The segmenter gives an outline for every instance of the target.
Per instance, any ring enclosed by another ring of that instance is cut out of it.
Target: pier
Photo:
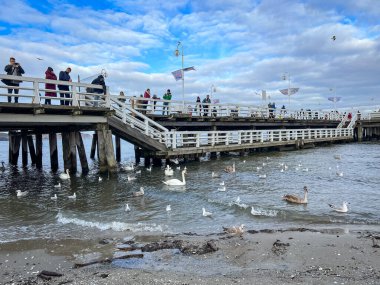
[[[116,171],[117,164],[121,159],[120,139],[127,141],[135,146],[135,153],[137,162],[144,156],[146,166],[153,160],[154,165],[160,165],[162,159],[181,157],[188,159],[198,159],[207,152],[214,156],[218,153],[237,152],[241,153],[259,151],[263,149],[300,149],[314,146],[318,144],[380,138],[380,116],[377,112],[359,113],[355,110],[351,113],[339,114],[334,111],[270,109],[258,106],[250,106],[235,104],[199,104],[192,102],[168,101],[168,110],[163,110],[163,100],[116,96],[111,94],[108,88],[105,94],[90,93],[85,90],[102,89],[102,86],[80,83],[56,81],[22,76],[22,85],[11,89],[19,89],[19,103],[6,103],[8,94],[6,85],[0,84],[0,97],[4,99],[0,104],[0,131],[9,132],[9,163],[17,165],[21,149],[22,166],[28,165],[28,160],[38,168],[42,167],[42,135],[48,135],[51,167],[54,172],[59,168],[58,161],[57,134],[61,134],[63,167],[73,172],[77,171],[78,159],[83,173],[88,171],[87,153],[84,146],[81,133],[85,131],[93,133],[90,157],[98,156],[100,171]],[[58,97],[45,97],[44,93],[53,91],[45,88],[45,83],[68,85],[71,91],[55,91]],[[0,75],[0,79],[20,80],[20,77]],[[71,98],[60,98],[60,92],[69,93]],[[52,105],[44,104],[45,99],[51,99]],[[60,105],[61,100],[68,101],[70,105]]]

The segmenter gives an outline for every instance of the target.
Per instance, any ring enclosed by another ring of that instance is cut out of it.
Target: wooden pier
[[[330,143],[342,141],[362,140],[368,137],[380,137],[380,119],[376,117],[378,113],[366,114],[350,114],[339,114],[331,111],[297,110],[271,110],[267,108],[222,104],[199,105],[189,102],[170,101],[168,114],[162,115],[162,101],[149,100],[148,104],[134,97],[121,98],[110,94],[108,90],[105,94],[89,93],[85,91],[87,87],[94,89],[103,87],[89,84],[53,81],[37,78],[22,77],[23,82],[19,88],[19,103],[0,103],[0,131],[9,132],[9,163],[17,165],[21,148],[22,165],[26,166],[30,160],[38,169],[42,167],[42,154],[43,134],[49,138],[49,144],[51,168],[54,172],[59,169],[58,156],[58,138],[57,134],[61,134],[63,164],[63,168],[76,173],[79,160],[83,174],[89,170],[86,152],[81,133],[85,131],[94,132],[90,152],[90,158],[98,157],[100,171],[116,171],[117,164],[121,159],[121,138],[135,145],[136,161],[145,156],[146,165],[153,159],[155,165],[160,165],[160,160],[173,157],[198,158],[206,153],[215,156],[217,152],[224,153],[232,151],[243,152],[265,149],[303,148],[326,142]],[[63,100],[69,101],[69,105],[58,105],[61,99],[57,90],[57,97],[43,97],[44,91],[52,91],[44,89],[45,83],[69,85],[71,97]],[[0,85],[0,99],[8,96],[6,85]],[[0,79],[19,79],[13,76],[0,75]],[[45,105],[43,99],[51,99],[53,105]]]

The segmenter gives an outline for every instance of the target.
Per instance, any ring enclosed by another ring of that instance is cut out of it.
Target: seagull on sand
[[[208,212],[204,209],[206,208],[202,208],[202,215],[205,217],[211,217],[212,215],[212,213],[210,212]]]
[[[244,229],[245,225],[243,224],[239,225],[241,226],[234,226],[227,228],[228,227],[223,227],[223,231],[226,233],[231,234],[235,234],[242,235],[244,233]]]
[[[330,207],[331,208],[335,211],[340,213],[344,213],[348,212],[348,205],[349,203],[344,201],[342,206],[336,206],[332,204],[328,204]]]
[[[21,192],[23,191],[19,190],[16,190],[16,193],[17,197],[22,197],[27,195],[28,193],[28,191]]]

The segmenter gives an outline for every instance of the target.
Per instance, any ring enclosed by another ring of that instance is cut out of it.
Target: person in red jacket
[[[145,91],[144,95],[144,99],[145,98],[149,99],[151,97],[150,94],[150,90],[149,88]],[[142,106],[144,110],[143,113],[146,114],[147,105],[149,102],[149,100],[144,100],[143,103],[144,105]]]
[[[46,77],[44,78],[51,80],[57,80],[57,76],[55,74],[53,70],[54,69],[50,67],[49,66],[45,72]],[[45,83],[45,89],[57,90],[56,89],[56,84],[49,83]],[[50,92],[46,91],[45,94],[45,96],[51,97],[55,97],[57,96],[56,92]],[[45,99],[45,104],[47,104],[51,105],[51,99]]]

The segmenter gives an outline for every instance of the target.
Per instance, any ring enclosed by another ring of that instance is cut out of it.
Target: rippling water
[[[162,232],[167,233],[192,232],[202,233],[219,232],[222,225],[233,225],[243,223],[250,229],[259,228],[318,225],[355,225],[378,226],[380,215],[380,195],[379,191],[380,175],[380,144],[375,143],[367,144],[345,144],[298,151],[255,154],[243,157],[237,156],[222,157],[215,160],[187,163],[187,186],[174,188],[166,186],[162,182],[165,178],[163,169],[156,167],[150,173],[140,166],[141,172],[135,181],[129,182],[127,178],[128,172],[121,170],[116,174],[103,176],[103,181],[99,182],[96,161],[92,161],[90,173],[86,176],[78,174],[69,181],[61,181],[62,188],[53,187],[60,182],[58,175],[50,172],[48,157],[44,159],[44,170],[40,171],[30,166],[26,168],[8,166],[4,172],[0,172],[0,232],[1,242],[24,239],[40,238],[89,237],[100,232],[108,232],[129,235],[144,232]],[[309,203],[305,205],[291,205],[281,200],[282,195],[288,193],[303,195],[302,189],[305,184],[309,189]],[[348,214],[341,214],[334,212],[328,207],[328,203],[342,204],[343,200],[350,202]],[[7,142],[0,142],[1,155],[0,159],[7,161]],[[237,172],[233,174],[223,173],[224,167],[235,162]],[[126,160],[132,159],[132,146],[125,144],[123,149]],[[145,188],[145,197],[130,197],[141,187]],[[30,192],[26,197],[17,198],[15,193],[17,189]],[[212,218],[202,217],[202,207],[213,213]],[[218,191],[220,181],[225,181],[226,192]],[[221,178],[211,178],[211,171],[220,172]],[[285,171],[280,173],[280,163],[285,163],[289,168]],[[71,200],[66,197],[74,192],[78,195],[76,200]],[[174,177],[181,179],[180,171],[175,169]],[[129,204],[131,212],[124,212],[125,203]],[[337,166],[343,173],[342,177],[336,176]],[[56,193],[59,199],[55,202],[49,198]],[[267,174],[267,179],[260,179],[257,174]],[[170,204],[172,211],[166,212],[166,206]],[[338,154],[342,156],[339,161],[333,157]],[[255,215],[250,214],[252,205],[255,210]],[[240,196],[240,203],[235,202]]]

